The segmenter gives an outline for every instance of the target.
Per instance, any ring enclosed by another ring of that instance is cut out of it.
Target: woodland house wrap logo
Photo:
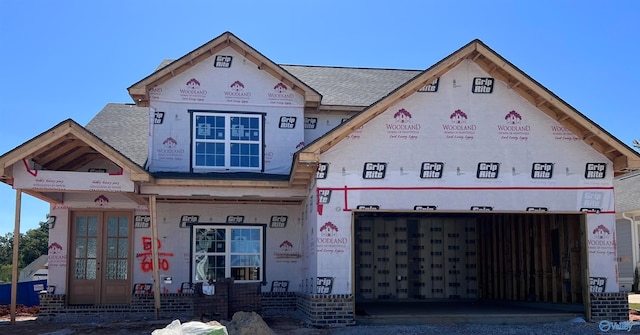
[[[223,91],[226,101],[226,102],[239,103],[248,103],[251,96],[251,92],[245,92],[245,85],[241,81],[237,80],[230,85],[231,90]]]
[[[162,160],[181,160],[184,153],[184,149],[177,149],[178,143],[175,139],[171,138],[173,137],[169,137],[162,142],[162,146],[156,150],[157,159]]]
[[[184,101],[204,101],[207,95],[207,90],[202,89],[200,88],[201,84],[196,78],[192,78],[185,83],[186,88],[182,88],[179,90],[180,96]]]
[[[274,253],[275,258],[281,261],[278,262],[280,262],[284,259],[296,259],[301,258],[302,254],[295,252],[293,252],[293,243],[288,240],[284,240],[286,241],[281,242],[279,246],[279,250],[278,251]]]
[[[344,253],[347,247],[349,240],[347,237],[339,237],[338,234],[339,230],[337,226],[328,220],[319,230],[319,235],[317,239],[318,252],[336,254],[340,254]]]
[[[400,108],[393,116],[395,123],[386,123],[386,128],[390,138],[395,139],[405,139],[414,140],[418,138],[416,135],[420,133],[421,125],[412,123],[412,116],[410,112],[403,108]]]
[[[445,134],[447,139],[468,140],[472,140],[474,137],[476,129],[477,128],[475,124],[468,124],[468,115],[460,109],[456,109],[451,115],[450,113],[449,119],[451,120],[450,124],[442,124],[444,134]]]
[[[497,125],[498,134],[502,137],[499,137],[504,140],[521,141],[526,141],[528,138],[530,130],[530,125],[522,125],[522,116],[514,110],[513,110],[508,113],[504,116],[505,123],[501,125]]]
[[[614,240],[613,235],[609,229],[603,225],[598,225],[592,232],[591,236],[588,241],[589,247],[589,253],[594,254],[611,255],[615,254],[615,249],[616,245]]]
[[[155,87],[149,90],[149,94],[150,100],[158,100],[162,94],[163,89],[160,87]]]
[[[63,250],[63,248],[58,242],[54,242],[49,245],[48,250],[48,259],[49,265],[48,263],[49,268],[56,267],[62,267],[66,266],[67,259],[66,254]]]
[[[294,94],[288,91],[289,89],[284,83],[280,82],[273,87],[273,92],[267,93],[268,99],[270,104],[289,105],[293,103],[294,98]]]
[[[94,203],[100,207],[102,207],[108,204],[109,203],[109,199],[104,195],[100,195],[94,199]]]

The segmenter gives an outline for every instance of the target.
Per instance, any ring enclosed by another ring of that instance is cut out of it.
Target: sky
[[[228,30],[278,64],[311,65],[424,70],[471,41],[478,39],[624,143],[631,146],[633,139],[640,138],[636,101],[640,92],[640,1],[630,0],[608,1],[577,0],[495,1],[368,0],[224,1],[65,1],[0,1],[0,156],[68,118],[85,126],[108,102],[133,103],[126,89],[153,72],[162,60],[179,58]],[[22,194],[20,232],[37,228],[40,221],[45,221],[49,208],[46,202]],[[16,193],[9,185],[0,182],[0,237],[14,230]]]

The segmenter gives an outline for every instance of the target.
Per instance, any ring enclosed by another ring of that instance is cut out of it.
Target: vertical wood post
[[[10,324],[14,325],[16,321],[16,313],[17,293],[19,248],[20,232],[21,203],[21,193],[22,193],[20,189],[16,189],[15,216],[15,220],[13,242],[12,278],[11,287],[10,319]]]
[[[159,266],[158,243],[157,213],[156,206],[156,195],[151,195],[149,200],[151,225],[152,241],[152,253],[153,275],[154,280],[153,285],[154,298],[155,314],[156,320],[159,320],[159,311],[161,306],[160,297],[160,289]]]

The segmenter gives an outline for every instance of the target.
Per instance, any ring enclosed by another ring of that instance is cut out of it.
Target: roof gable
[[[0,157],[0,178],[7,183],[12,177],[12,165],[22,160],[31,160],[48,170],[72,170],[86,164],[92,160],[104,158],[109,160],[131,174],[132,181],[147,181],[151,179],[150,175],[140,166],[71,119],[67,119],[57,125],[8,152]]]
[[[231,47],[247,59],[255,64],[260,69],[265,71],[285,84],[304,97],[306,107],[316,107],[320,104],[321,96],[318,92],[275,63],[241,40],[230,32],[226,32],[201,46],[180,58],[157,70],[150,75],[134,84],[128,88],[129,93],[137,106],[144,107],[149,106],[149,91],[192,67],[202,61],[214,55],[218,52],[227,47]]]
[[[599,126],[489,48],[479,40],[474,40],[399,87],[341,125],[305,147],[296,155],[294,164],[301,166],[309,164],[318,159],[320,154],[325,152],[353,132],[374,118],[386,111],[390,107],[446,73],[466,59],[471,60],[494,78],[505,82],[510,88],[550,117],[578,136],[581,140],[612,161],[616,175],[640,168],[640,155],[635,151],[621,142]]]

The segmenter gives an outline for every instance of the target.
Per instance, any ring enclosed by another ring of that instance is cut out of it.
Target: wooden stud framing
[[[584,302],[582,278],[586,264],[584,255],[579,253],[584,251],[577,243],[580,228],[578,215],[554,214],[501,214],[482,217],[478,219],[478,278],[479,298],[515,301],[535,301],[555,303],[568,303],[575,304]]]

